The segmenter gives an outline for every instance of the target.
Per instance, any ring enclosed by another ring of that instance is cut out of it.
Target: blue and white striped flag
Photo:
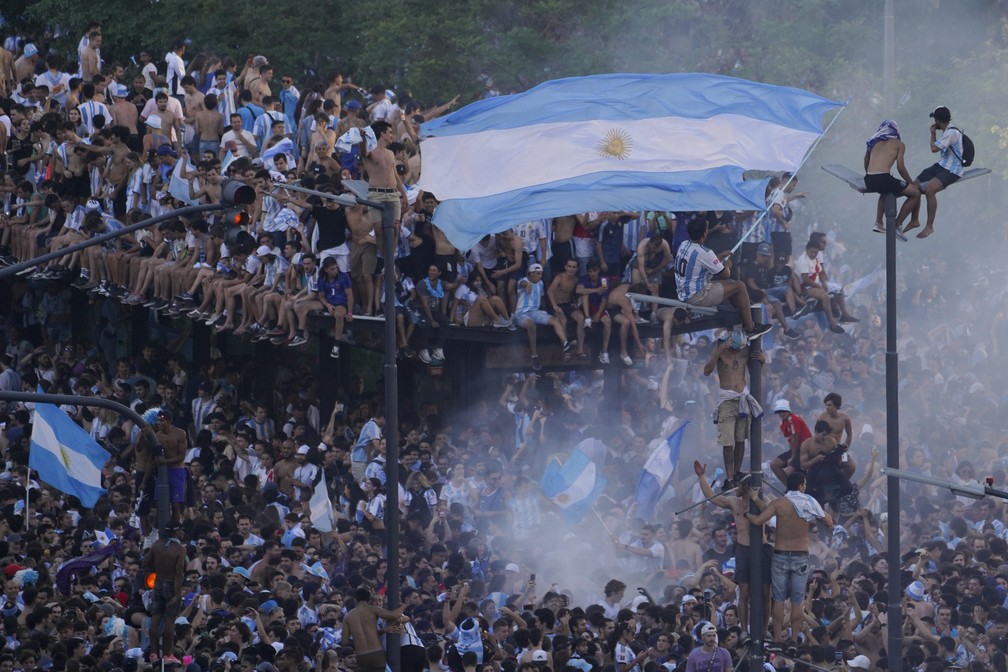
[[[77,497],[86,508],[93,508],[98,498],[106,491],[102,487],[102,468],[112,456],[55,405],[40,403],[36,406],[30,445],[29,467],[37,472],[41,480],[60,491]]]
[[[665,440],[654,449],[643,467],[636,489],[635,498],[637,505],[637,517],[649,522],[654,519],[657,503],[665,489],[668,485],[675,471],[679,457],[684,431],[690,421],[685,421]]]
[[[459,249],[468,249],[486,233],[498,232],[522,221],[594,211],[625,210],[764,210],[764,181],[743,181],[743,170],[796,170],[809,148],[822,133],[822,115],[843,104],[800,90],[709,74],[609,74],[549,81],[521,94],[484,99],[422,126],[424,138],[420,187],[442,200],[433,220]]]
[[[562,464],[555,458],[548,464],[541,481],[541,485],[544,495],[561,509],[565,518],[572,522],[579,522],[602,493],[607,483],[606,479],[598,473],[597,465],[582,451],[576,448],[571,453],[566,462]]]

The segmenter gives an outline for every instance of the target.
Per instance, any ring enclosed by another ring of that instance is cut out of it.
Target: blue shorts
[[[516,313],[514,316],[514,323],[519,326],[524,327],[524,323],[527,319],[538,325],[545,325],[549,324],[552,317],[548,312],[541,310],[533,310],[520,313]]]
[[[804,601],[808,577],[810,572],[809,556],[807,552],[774,551],[771,567],[772,593],[774,601],[783,602],[790,599],[793,605]]]
[[[168,467],[168,480],[170,501],[173,503],[185,503],[187,471],[184,467],[176,467],[174,468]]]

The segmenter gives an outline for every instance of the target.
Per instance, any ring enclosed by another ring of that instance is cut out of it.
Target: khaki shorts
[[[366,244],[353,244],[351,248],[349,260],[350,271],[352,276],[357,278],[374,275],[377,265],[376,245],[364,243]]]
[[[708,307],[716,306],[724,301],[724,285],[719,281],[710,281],[703,289],[687,298],[685,302],[692,305]]]
[[[378,191],[373,189],[369,189],[368,194],[368,199],[377,202],[389,202],[393,204],[393,223],[397,225],[402,215],[401,210],[401,202],[400,198],[401,194],[398,189],[391,191]],[[371,222],[376,232],[382,231],[382,210],[375,208],[370,208],[370,214]]]
[[[750,416],[739,417],[738,413],[739,409],[739,403],[737,399],[723,401],[718,407],[717,414],[717,435],[718,445],[725,446],[732,446],[736,443],[744,442],[750,436]]]

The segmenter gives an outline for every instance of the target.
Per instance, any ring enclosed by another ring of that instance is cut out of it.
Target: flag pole
[[[30,503],[29,496],[31,467],[26,468],[25,495],[25,503],[24,516],[25,530],[28,531],[30,527],[30,522],[29,507]]]
[[[782,191],[792,182],[797,173],[804,165],[811,156],[817,146],[850,102],[848,99],[829,123],[823,131],[816,139],[810,147],[805,156],[796,168],[792,171],[788,181],[781,187]],[[745,240],[760,224],[770,210],[770,206],[767,206],[761,213],[757,219],[739,239],[735,246],[730,249],[733,254],[738,250]]]
[[[610,536],[614,536],[612,531],[606,524],[604,520],[601,516],[593,504],[591,510],[596,516],[603,527]]]

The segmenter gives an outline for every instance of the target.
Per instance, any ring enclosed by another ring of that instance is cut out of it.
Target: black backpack
[[[961,161],[964,167],[968,167],[973,164],[975,156],[975,149],[973,141],[960,129],[951,126],[948,128],[954,128],[960,132],[962,137],[963,148],[962,157],[958,156],[953,147],[952,151]]]

